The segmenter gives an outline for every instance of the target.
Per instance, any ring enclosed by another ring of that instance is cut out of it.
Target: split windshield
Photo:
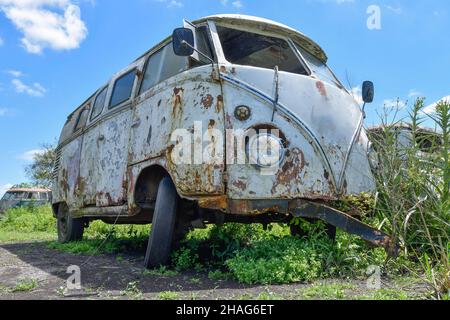
[[[247,32],[218,26],[217,29],[221,42],[225,57],[230,63],[269,69],[274,69],[276,65],[280,69],[278,70],[303,75],[308,75],[307,71],[290,46],[288,42],[282,39]]]
[[[304,75],[309,75],[309,73],[304,65],[287,41],[283,39],[248,32],[229,28],[221,26],[217,26],[217,30],[220,38],[224,54],[228,62],[235,64],[270,69],[274,69],[277,65],[280,71]],[[298,44],[294,44],[296,48],[303,57],[313,76],[320,80],[334,84],[340,87],[341,85],[326,64],[311,54]]]
[[[312,73],[317,79],[328,82],[336,84],[336,85],[341,86],[339,82],[325,63],[320,60],[314,56],[297,44],[294,44],[306,61]]]

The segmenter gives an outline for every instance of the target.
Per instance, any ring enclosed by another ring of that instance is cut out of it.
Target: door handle
[[[103,142],[105,140],[105,136],[103,134],[99,136],[98,139],[99,142]]]
[[[141,120],[139,119],[137,120],[132,124],[132,128],[136,128],[140,126],[141,124]]]

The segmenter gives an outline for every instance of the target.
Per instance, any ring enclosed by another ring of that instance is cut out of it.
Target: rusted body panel
[[[130,149],[130,161],[131,165],[159,157],[164,157],[167,169],[171,174],[180,195],[185,196],[225,194],[224,176],[225,165],[210,165],[202,163],[196,163],[181,165],[176,165],[171,161],[174,144],[170,137],[174,131],[181,128],[194,132],[195,123],[205,130],[209,128],[224,131],[224,124],[221,83],[211,78],[211,66],[204,66],[178,75],[167,81],[158,85],[149,91],[137,98],[136,106],[133,117],[135,123],[140,124],[131,130]]]
[[[233,66],[233,73],[224,74],[225,81],[224,90],[227,119],[231,119],[227,125],[233,129],[239,128],[246,129],[249,125],[269,123],[279,128],[286,137],[289,144],[289,155],[275,176],[259,175],[257,167],[236,165],[228,167],[229,181],[228,195],[234,199],[283,198],[333,199],[342,195],[373,191],[375,187],[367,157],[368,140],[362,128],[362,112],[351,96],[345,91],[310,77],[285,73],[280,73],[280,97],[278,111],[273,123],[270,122],[273,111],[273,71],[254,68]],[[240,105],[252,105],[252,117],[245,122],[236,121],[233,116],[234,107]],[[230,66],[224,70],[231,70]]]

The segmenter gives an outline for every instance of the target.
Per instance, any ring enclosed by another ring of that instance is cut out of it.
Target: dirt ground
[[[186,299],[190,300],[229,299],[266,299],[270,298],[287,299],[304,299],[302,292],[311,288],[311,284],[302,284],[267,286],[245,286],[233,281],[217,281],[209,279],[207,273],[185,272],[173,276],[145,275],[143,267],[143,252],[135,252],[124,255],[119,259],[114,255],[104,255],[92,257],[62,253],[48,248],[45,242],[29,243],[0,244],[0,299],[4,300],[15,299],[25,300],[96,299]],[[337,285],[345,290],[336,296],[333,291],[329,297],[325,291],[325,298],[344,298],[360,296],[368,293],[366,281],[360,280],[353,280],[346,282],[340,280]],[[66,273],[67,268],[72,265],[80,266],[82,290],[76,291],[66,291],[66,280],[70,275]],[[32,288],[12,290],[12,288],[18,288],[18,284],[32,280],[34,284]],[[424,288],[408,288],[417,293]]]

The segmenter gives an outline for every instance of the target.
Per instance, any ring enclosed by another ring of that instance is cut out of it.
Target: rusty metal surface
[[[228,195],[233,199],[284,198],[334,199],[342,195],[373,191],[375,186],[367,156],[368,140],[360,126],[362,114],[360,109],[351,96],[336,86],[324,83],[309,77],[281,72],[280,76],[280,102],[277,115],[271,124],[281,129],[289,144],[289,155],[275,176],[264,176],[259,174],[258,169],[251,166],[228,166],[229,184]],[[224,95],[228,122],[226,128],[245,129],[252,125],[270,122],[273,106],[272,94],[273,74],[271,70],[239,66],[233,66],[233,72],[224,72]],[[254,111],[250,119],[244,122],[237,121],[233,116],[234,106],[247,105]],[[229,66],[223,70],[232,70]]]
[[[225,170],[224,164],[174,164],[172,160],[172,154],[175,142],[170,140],[172,133],[178,129],[186,129],[193,134],[195,122],[200,123],[204,133],[209,129],[217,129],[224,132],[223,101],[221,84],[211,78],[211,66],[204,66],[176,76],[169,80],[158,85],[138,98],[133,117],[135,121],[139,121],[141,125],[131,130],[130,149],[130,163],[135,164],[163,155],[166,159],[167,167],[180,194],[186,196],[224,194],[225,188],[223,175]]]
[[[360,237],[375,246],[382,247],[386,249],[388,253],[394,256],[398,254],[398,245],[386,234],[354,218],[349,215],[322,204],[319,204],[307,201],[299,201],[295,202],[291,202],[289,211],[296,217],[319,219],[345,231],[345,232],[356,235]]]

